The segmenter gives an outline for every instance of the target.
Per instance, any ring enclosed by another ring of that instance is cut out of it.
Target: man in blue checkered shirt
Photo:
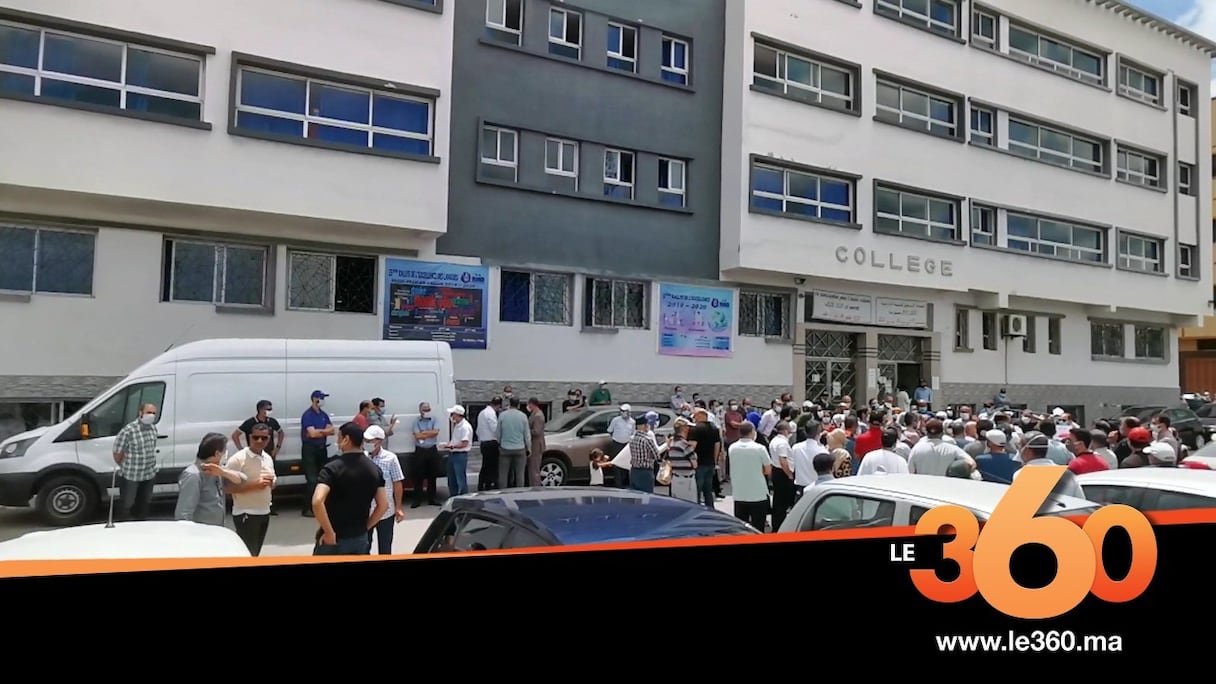
[[[119,472],[119,501],[122,518],[126,520],[147,520],[149,513],[155,478],[158,469],[157,454],[158,430],[156,426],[158,407],[150,403],[142,406],[139,417],[134,421],[124,426],[117,436],[114,445],[113,456]]]

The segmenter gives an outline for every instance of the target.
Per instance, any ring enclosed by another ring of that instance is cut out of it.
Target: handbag
[[[656,483],[664,486],[668,486],[672,483],[673,469],[670,460],[664,460],[661,464],[656,479]]]

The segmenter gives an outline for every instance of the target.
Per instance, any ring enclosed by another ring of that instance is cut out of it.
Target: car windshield
[[[561,413],[554,416],[545,424],[545,433],[553,433],[564,432],[569,430],[584,419],[592,415],[596,412],[594,409],[587,408]]]
[[[649,497],[639,499],[596,496],[562,500],[517,501],[519,510],[551,533],[564,545],[587,544],[614,541],[633,541],[741,534],[752,532],[741,523],[713,511],[666,497]]]

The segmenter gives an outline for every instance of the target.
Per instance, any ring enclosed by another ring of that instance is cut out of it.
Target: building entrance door
[[[822,405],[837,399],[844,395],[850,395],[856,399],[856,352],[857,346],[856,335],[849,333],[808,330],[806,342],[806,399]]]
[[[899,388],[904,388],[910,396],[922,377],[922,367],[921,363],[903,362],[889,362],[885,361],[878,364],[878,377],[879,391],[882,396],[890,395],[895,396]]]
[[[901,335],[889,335],[879,334],[877,348],[879,384],[886,393],[895,394],[902,386],[910,395],[921,379],[926,378],[923,354],[925,338]]]

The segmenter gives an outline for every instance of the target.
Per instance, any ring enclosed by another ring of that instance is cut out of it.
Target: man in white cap
[[[599,381],[597,389],[592,392],[589,398],[589,406],[605,406],[611,404],[612,400],[611,395],[607,387],[607,380]]]
[[[467,469],[469,452],[473,439],[473,429],[465,418],[465,408],[460,405],[456,405],[447,410],[452,422],[451,435],[451,441],[440,446],[448,451],[447,466],[447,480],[450,497],[468,494]]]
[[[1177,454],[1173,448],[1167,443],[1158,441],[1150,444],[1142,449],[1141,451],[1149,467],[1177,467]]]
[[[635,428],[635,420],[632,414],[632,410],[630,404],[621,404],[619,408],[619,414],[610,421],[608,428],[611,441],[605,453],[610,457],[614,457],[631,441]]]
[[[404,475],[397,455],[384,448],[386,433],[380,425],[372,425],[364,431],[364,448],[369,457],[379,468],[383,476],[388,502],[387,508],[376,525],[368,531],[368,543],[370,548],[374,534],[377,541],[378,555],[391,555],[395,523],[404,520],[404,510],[402,500]]]
[[[1004,431],[996,428],[985,431],[984,437],[985,451],[975,458],[978,470],[984,480],[1006,484],[1011,483],[1015,473],[1021,468],[1022,464],[1011,455],[1007,450],[1008,437]]]

